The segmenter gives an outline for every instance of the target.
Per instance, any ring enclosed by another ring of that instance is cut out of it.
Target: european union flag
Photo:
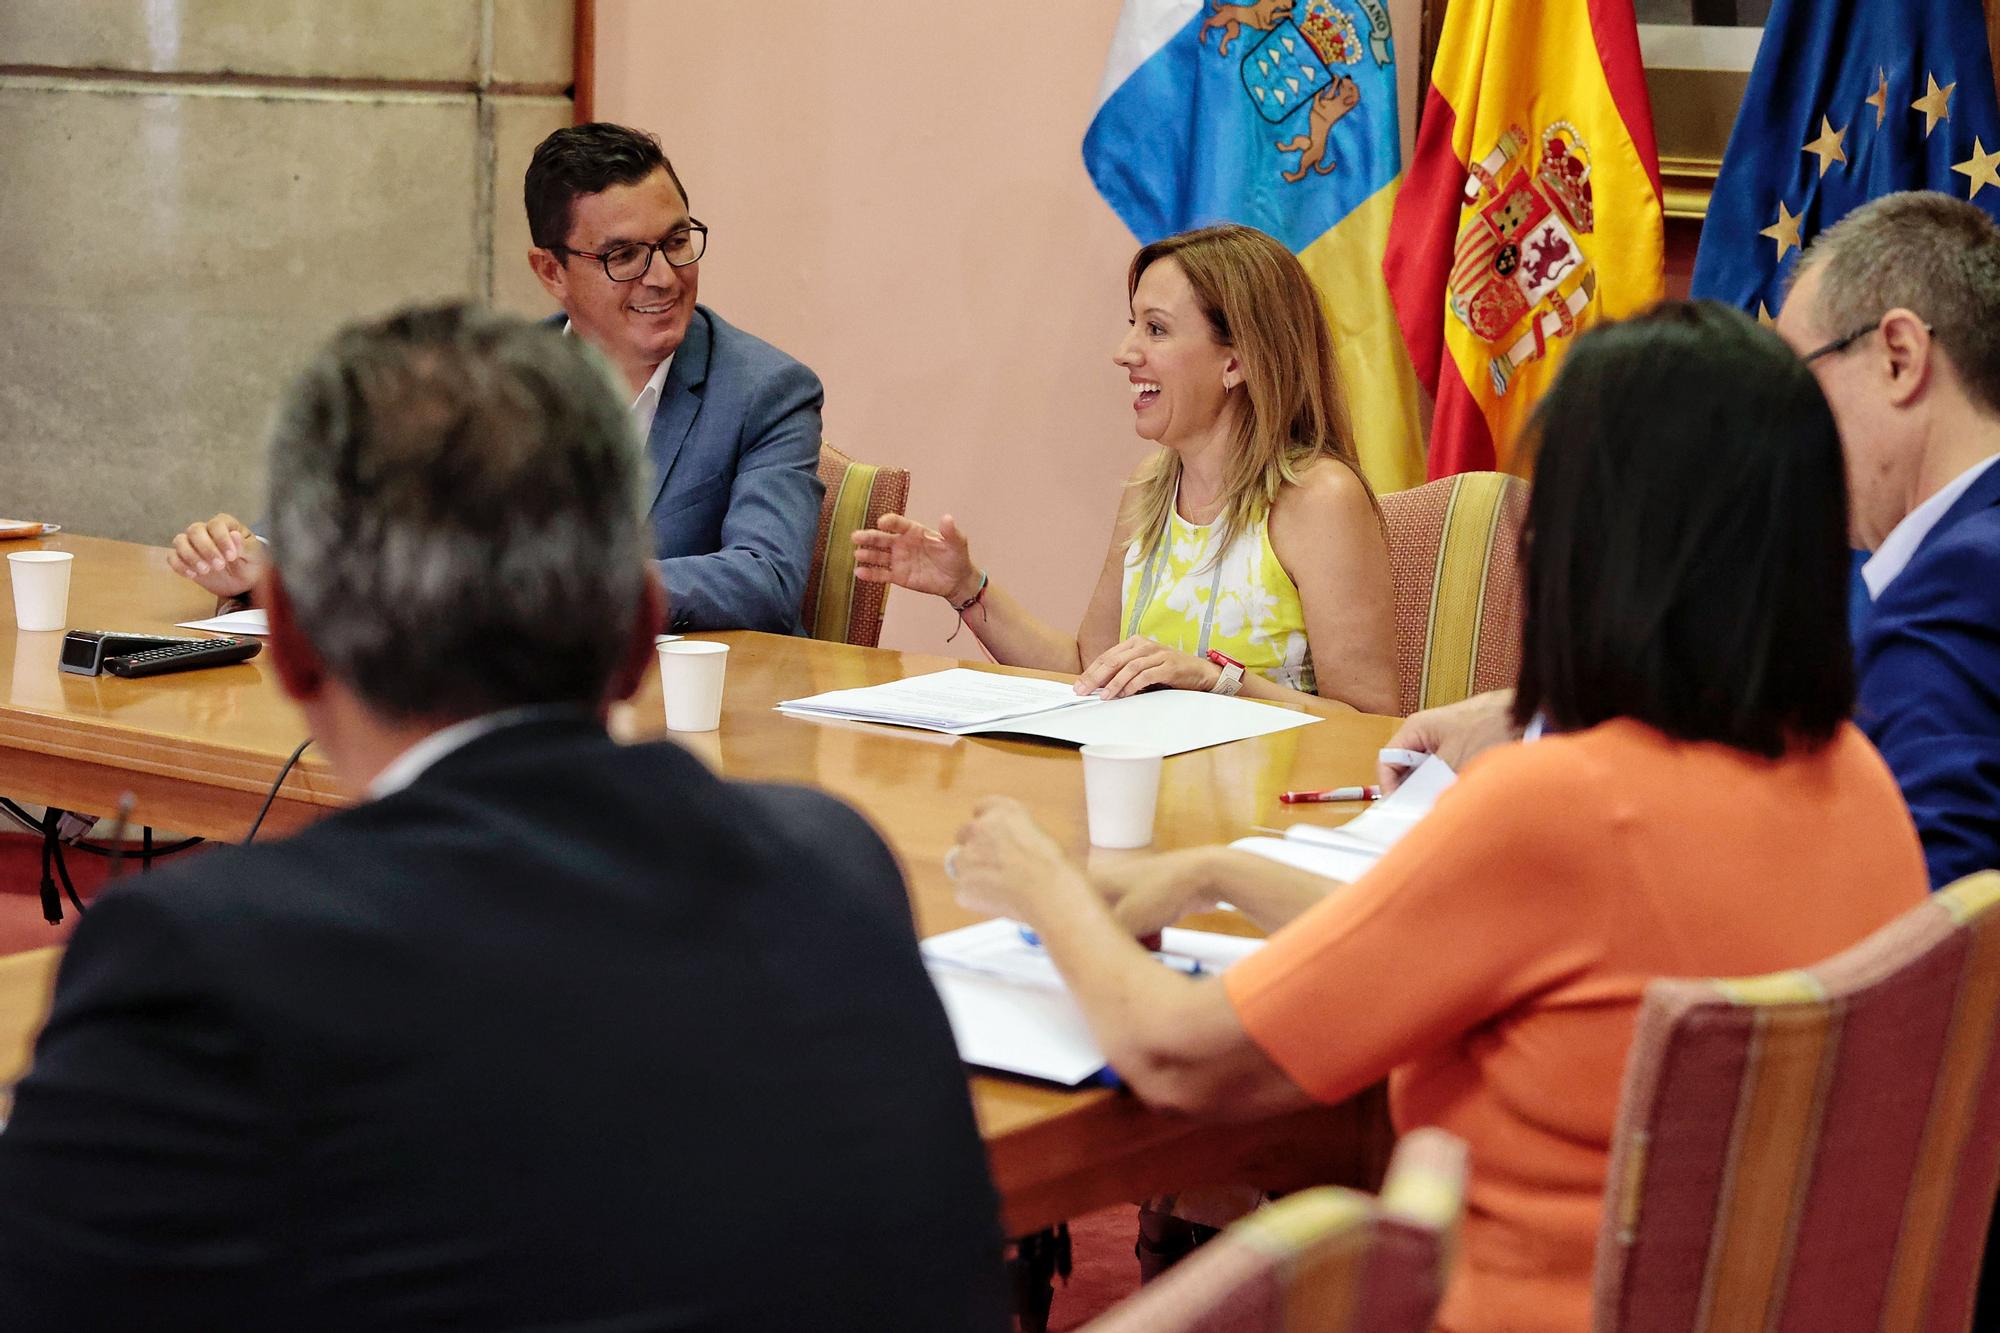
[[[1869,199],[1904,189],[1934,189],[1968,199],[2000,217],[2000,114],[1982,7],[1978,0],[1776,0],[1711,200],[1693,275],[1692,294],[1724,300],[1766,319],[1780,307],[1788,269],[1811,238]]]

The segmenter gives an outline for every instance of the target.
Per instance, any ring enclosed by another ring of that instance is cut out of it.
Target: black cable
[[[11,799],[0,797],[0,813],[6,814],[38,837],[44,835],[44,826],[41,820],[29,815],[25,810]],[[155,847],[152,854],[155,859],[181,853],[203,843],[205,839],[198,837],[191,837]],[[101,857],[124,856],[125,850],[84,841],[67,844],[70,848]]]
[[[245,846],[253,841],[286,778],[304,752],[312,744],[312,737],[306,737],[295,749],[280,770],[243,842]]]
[[[142,827],[142,840],[141,861],[142,873],[150,871],[154,856],[153,841],[153,831],[150,824]]]
[[[40,819],[29,816],[23,808],[11,800],[0,796],[0,812],[8,815],[37,836],[44,834],[44,826]]]
[[[40,893],[45,920],[50,924],[59,924],[62,919],[62,908],[55,881],[52,874],[53,848],[56,841],[54,821],[51,817],[43,831],[43,839]]]
[[[57,839],[50,843],[54,851],[54,864],[64,891],[80,916],[88,910],[79,895],[68,872],[61,842]]]
[[[68,849],[100,857],[123,857],[129,853],[121,846],[109,846],[86,842],[68,843]],[[151,854],[155,860],[181,853],[203,843],[205,839],[198,837],[190,837],[182,840],[155,846]]]

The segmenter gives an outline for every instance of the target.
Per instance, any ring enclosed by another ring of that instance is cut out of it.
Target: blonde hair
[[[1328,325],[1315,287],[1296,256],[1268,234],[1247,226],[1226,224],[1184,232],[1146,245],[1133,257],[1128,276],[1128,299],[1148,267],[1171,257],[1184,273],[1217,342],[1236,349],[1247,402],[1224,478],[1221,542],[1210,548],[1219,554],[1272,505],[1284,484],[1296,483],[1306,467],[1323,458],[1337,459],[1360,479],[1373,505],[1374,495],[1361,473]],[[1144,559],[1156,552],[1173,506],[1181,473],[1180,456],[1165,448],[1130,484],[1121,515],[1126,541],[1142,540]]]

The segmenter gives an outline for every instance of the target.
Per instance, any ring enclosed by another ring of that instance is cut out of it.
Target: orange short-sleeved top
[[[1225,975],[1226,992],[1252,1040],[1306,1092],[1335,1102],[1387,1074],[1397,1129],[1435,1124],[1469,1141],[1472,1167],[1460,1263],[1439,1320],[1449,1330],[1587,1330],[1593,1254],[1622,1074],[1644,985],[1657,976],[1744,976],[1821,962],[1923,900],[1928,887],[1920,843],[1890,772],[1866,739],[1850,724],[1820,750],[1767,761],[1721,745],[1678,742],[1639,722],[1625,720],[1492,752],[1473,763],[1424,820],[1367,875],[1330,896]]]

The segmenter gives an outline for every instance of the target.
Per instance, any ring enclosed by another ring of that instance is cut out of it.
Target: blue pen
[[[1199,959],[1186,956],[1155,951],[1148,951],[1155,960],[1172,969],[1193,976],[1205,975],[1207,969]],[[1038,949],[1042,948],[1039,936],[1027,925],[1019,925],[1018,929],[1021,939],[1031,947]]]

